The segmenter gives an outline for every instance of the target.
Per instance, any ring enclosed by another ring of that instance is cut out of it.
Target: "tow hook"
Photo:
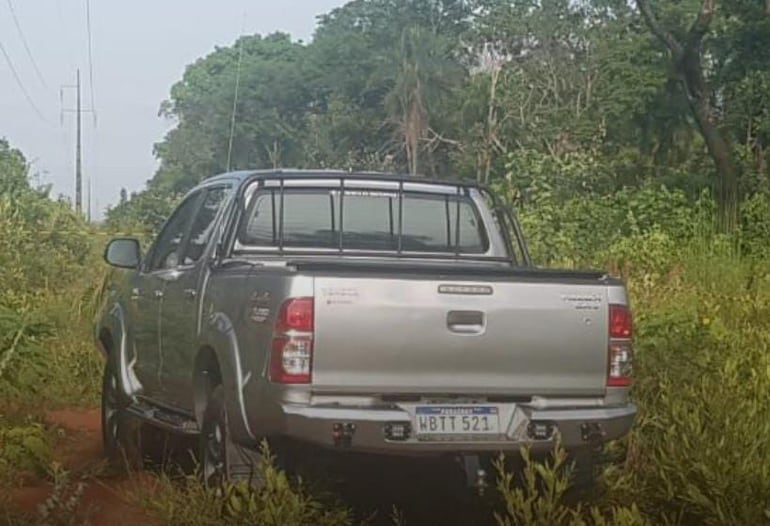
[[[478,455],[463,455],[461,456],[465,474],[465,478],[467,486],[476,490],[479,496],[483,496],[489,484],[487,478],[487,471],[481,467],[480,459]]]
[[[335,447],[349,448],[352,443],[353,435],[355,434],[356,428],[355,424],[351,423],[334,423],[332,429],[332,439]]]
[[[599,447],[603,444],[606,433],[599,423],[592,422],[590,423],[583,423],[580,427],[582,440],[585,442],[589,442],[593,447]]]

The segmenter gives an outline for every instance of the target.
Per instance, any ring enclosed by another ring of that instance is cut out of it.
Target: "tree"
[[[703,63],[703,41],[711,26],[717,6],[716,0],[701,0],[699,11],[688,31],[679,30],[682,36],[678,37],[661,23],[652,9],[648,0],[635,0],[646,23],[655,36],[668,48],[671,58],[671,66],[679,81],[686,96],[696,123],[716,167],[719,180],[718,198],[720,206],[720,220],[722,228],[726,231],[732,231],[736,223],[738,193],[736,168],[732,158],[731,146],[721,130],[712,105],[714,94],[706,79]]]
[[[462,34],[468,30],[471,11],[466,1],[458,0],[355,0],[321,18],[310,53],[319,69],[318,79],[320,99],[316,107],[324,112],[332,99],[338,104],[344,103],[350,113],[358,114],[361,127],[352,135],[360,140],[355,145],[356,157],[376,156],[389,160],[391,168],[415,174],[419,172],[435,175],[444,172],[450,150],[456,147],[456,142],[442,128],[445,123],[442,117],[453,103],[451,93],[464,82],[467,72],[457,59]]]
[[[502,179],[520,195],[546,192],[556,203],[576,194],[599,196],[652,183],[681,189],[693,199],[718,182],[723,226],[730,228],[736,200],[770,190],[770,45],[770,33],[765,0],[733,0],[721,3],[718,16],[711,10],[717,0],[657,0],[653,11],[648,0],[636,6],[624,0],[353,0],[321,17],[313,41],[303,45],[283,34],[244,36],[231,46],[219,48],[189,66],[160,111],[175,124],[154,150],[161,164],[147,188],[109,212],[119,223],[130,225],[144,214],[153,226],[169,202],[202,179],[229,168],[310,167],[389,171],[437,176],[468,176],[493,185]]]
[[[403,30],[393,63],[397,66],[392,89],[386,95],[384,104],[399,144],[405,153],[409,174],[418,175],[421,167],[420,158],[423,154],[430,158],[433,152],[433,146],[440,142],[450,142],[431,127],[432,116],[441,114],[439,108],[450,91],[451,87],[462,74],[461,70],[451,58],[451,45],[445,38],[428,30],[417,27],[408,27]],[[435,164],[429,161],[428,168],[435,176]]]
[[[259,35],[242,37],[232,47],[220,48],[187,68],[182,80],[171,88],[171,98],[162,105],[161,114],[178,123],[154,149],[161,162],[161,167],[149,185],[172,192],[184,191],[204,178],[229,169],[262,168],[301,164],[304,138],[304,124],[306,112],[312,98],[304,61],[305,46],[291,41],[288,35],[277,33],[263,38]],[[235,98],[236,82],[239,86],[237,102]]]
[[[14,198],[24,191],[29,190],[29,181],[27,175],[27,165],[26,160],[22,152],[17,149],[11,147],[7,140],[0,138],[0,194]]]

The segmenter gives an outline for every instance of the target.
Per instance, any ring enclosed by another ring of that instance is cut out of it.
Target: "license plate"
[[[428,437],[460,437],[500,435],[498,407],[489,406],[417,406],[415,413],[415,428],[417,436]]]

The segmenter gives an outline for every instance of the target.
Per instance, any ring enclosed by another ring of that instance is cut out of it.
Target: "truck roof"
[[[240,182],[249,179],[270,178],[277,177],[288,178],[327,177],[346,179],[348,176],[360,180],[362,175],[372,180],[395,181],[407,181],[431,184],[441,184],[466,187],[480,187],[481,185],[472,179],[447,178],[443,179],[429,178],[404,174],[367,171],[353,171],[322,169],[290,169],[251,170],[245,170],[222,173],[207,179],[202,182],[206,184],[220,180],[236,180]]]

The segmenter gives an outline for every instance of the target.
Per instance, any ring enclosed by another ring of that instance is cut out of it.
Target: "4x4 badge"
[[[270,304],[271,294],[267,291],[262,292],[256,291],[251,295],[248,313],[249,319],[255,323],[260,324],[265,322],[271,315]]]

